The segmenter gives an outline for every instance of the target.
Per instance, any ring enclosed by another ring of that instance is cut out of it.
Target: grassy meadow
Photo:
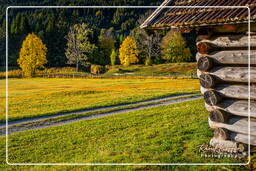
[[[201,157],[199,150],[199,145],[203,144],[207,144],[212,136],[213,132],[208,125],[208,113],[205,109],[203,99],[146,109],[76,122],[64,125],[13,133],[8,137],[9,163],[211,163],[218,162],[222,163],[227,162],[235,163],[244,161],[226,158],[225,159],[207,158]],[[9,79],[9,116],[10,120],[46,115],[50,115],[63,112],[99,107],[130,103],[177,94],[199,92],[199,81],[196,79],[159,79],[155,78],[139,79],[74,79],[52,78],[26,78],[22,79]],[[228,170],[232,169],[249,170],[247,167],[237,166],[120,166],[8,166],[5,162],[5,137],[0,137],[0,170],[71,170],[191,170]],[[5,101],[5,87],[1,86],[0,90],[1,94],[1,101]],[[0,119],[3,123],[5,117],[3,109]],[[5,85],[5,80],[0,80],[1,85]],[[4,103],[1,103],[3,108],[4,109]]]
[[[194,92],[198,92],[199,88],[199,84],[198,80],[192,79],[115,79],[65,79],[57,78],[53,79],[43,78],[35,78],[31,79],[8,79],[9,89],[9,95],[8,99],[9,107],[9,120],[33,117],[36,116],[49,115],[58,113],[91,108],[116,105],[135,102],[162,97],[175,94]],[[5,87],[1,86],[0,90],[1,94],[1,101],[5,101]],[[2,122],[5,120],[5,114],[2,110],[0,118]],[[1,85],[5,85],[5,80],[0,80]],[[4,103],[2,103],[2,109],[4,109]]]
[[[12,163],[49,163],[61,163],[65,162],[70,163],[170,163],[223,162],[240,162],[242,161],[231,159],[224,159],[202,158],[198,150],[198,146],[204,143],[208,143],[213,131],[208,127],[207,118],[208,112],[204,109],[203,100],[196,100],[194,101],[142,110],[95,119],[83,121],[61,126],[27,131],[13,134],[9,136],[9,162]],[[127,166],[120,166],[118,170],[173,170],[177,169],[196,170],[200,169],[205,170],[210,169],[214,170],[216,169],[227,170],[233,168],[240,168],[240,170],[248,170],[238,166],[194,166],[190,167],[184,166]],[[85,169],[96,170],[103,170],[114,169],[114,166],[108,166],[103,168],[103,166],[87,166],[79,167],[71,166],[67,167],[55,166],[7,166],[11,170],[26,170],[30,169],[55,170],[81,170]],[[4,137],[1,137],[0,146],[4,150]],[[1,149],[0,157],[4,159],[4,151]],[[2,168],[7,167],[3,161]]]
[[[120,65],[110,66],[109,67],[106,72],[99,75],[100,76],[104,78],[115,77],[119,74],[120,75],[128,75],[132,77],[133,76],[162,76],[181,77],[188,76],[191,74],[196,73],[196,65],[198,65],[194,62],[190,62],[192,63],[169,63],[154,65],[149,65],[151,66],[136,64],[137,65],[124,66]],[[74,67],[58,67],[56,68],[46,68],[43,70],[37,70],[35,74],[38,76],[43,75],[52,75],[56,74],[56,75],[60,74],[67,75],[87,75],[88,77],[92,75],[93,76],[92,74],[84,72],[76,72]],[[8,72],[8,77],[11,78],[22,78],[22,70],[18,68],[14,68],[10,67],[10,69]],[[0,68],[0,78],[6,78],[6,71]]]
[[[171,63],[161,64],[149,66],[141,65],[137,65],[125,66],[119,65],[113,66],[102,76],[112,76],[112,75],[117,73],[120,74],[128,73],[136,75],[150,76],[154,75],[155,76],[164,76],[182,75],[194,73],[196,73],[196,65],[198,65],[194,62],[195,63]]]

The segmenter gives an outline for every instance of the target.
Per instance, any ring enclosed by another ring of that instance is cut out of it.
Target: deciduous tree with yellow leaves
[[[29,33],[23,42],[20,50],[19,57],[17,61],[19,65],[23,72],[24,76],[29,77],[33,76],[35,73],[36,69],[41,68],[43,68],[47,61],[46,57],[47,49],[46,45],[44,44],[42,40],[33,33],[30,34]]]
[[[120,47],[119,51],[119,55],[120,61],[122,65],[129,66],[131,64],[139,62],[138,56],[138,52],[135,40],[130,36],[128,36],[123,42]]]

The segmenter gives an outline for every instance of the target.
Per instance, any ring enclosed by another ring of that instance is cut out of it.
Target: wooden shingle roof
[[[244,6],[250,8],[251,17],[251,21],[256,22],[256,0],[165,0],[163,4],[141,25],[141,28],[149,27],[153,28],[166,27],[190,27],[212,25],[225,24],[248,23],[248,17],[249,13],[247,8],[238,8],[232,7],[228,8],[228,6]],[[213,6],[213,8],[184,8],[180,6]],[[221,6],[221,7],[225,6],[225,8],[218,8],[215,6]]]

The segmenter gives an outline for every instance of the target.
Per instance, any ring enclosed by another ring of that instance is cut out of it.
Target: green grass
[[[174,163],[217,162],[242,162],[238,160],[228,159],[223,159],[201,158],[198,149],[198,145],[209,142],[210,137],[212,137],[212,131],[209,127],[207,121],[208,112],[204,109],[203,100],[197,100],[178,104],[158,107],[149,109],[110,116],[102,118],[87,120],[61,126],[27,131],[13,134],[9,136],[9,162],[13,163],[34,162],[44,163],[49,162],[53,163],[57,162],[62,163],[62,162],[75,163],[79,162],[84,163]],[[37,166],[25,167],[14,167],[8,166],[12,170],[33,168],[51,170],[78,170],[74,166],[65,168],[60,166],[44,167]],[[168,167],[146,166],[131,166],[122,168],[123,170],[142,169],[157,170],[161,168],[163,170]],[[219,166],[207,166],[201,167],[193,166],[190,170],[207,169],[214,169],[237,168],[239,167]],[[4,137],[0,137],[0,144],[1,148],[0,157],[4,159]],[[83,169],[87,168],[104,170],[102,166],[96,167],[89,167],[85,166],[78,168]],[[174,166],[167,169],[190,169],[187,167],[180,167]],[[2,160],[2,168],[7,167]],[[105,167],[106,170],[111,167]]]
[[[222,159],[202,158],[198,150],[198,145],[209,142],[213,131],[209,128],[207,120],[208,114],[204,107],[203,100],[196,100],[194,101],[131,112],[95,119],[81,121],[65,125],[35,130],[30,130],[9,135],[9,162],[15,162],[19,163],[28,162],[32,163],[37,162],[41,163],[46,162],[60,162],[75,163],[79,162],[106,163],[171,163],[176,162],[180,163],[211,162],[241,162],[241,161],[229,159]],[[166,96],[174,94],[193,92],[198,92],[199,88],[198,80],[188,79],[51,79],[36,78],[32,79],[9,79],[9,117],[12,119],[17,119],[43,115],[50,115],[56,113],[90,108],[128,103]],[[246,167],[230,166],[152,166],[7,166],[4,161],[5,155],[5,144],[4,137],[0,137],[0,170],[94,170],[217,170],[226,170],[233,169],[246,170]],[[4,101],[4,87],[1,85],[1,100]],[[1,120],[4,121],[4,111],[2,110]],[[4,86],[4,80],[0,80],[0,84]],[[65,117],[59,119],[65,119]]]
[[[125,109],[130,109],[138,107],[141,107],[154,104],[159,104],[157,103],[171,101],[178,99],[181,97],[176,97],[178,98],[173,98],[169,100],[163,100],[156,102],[152,102],[140,104],[131,104],[127,106],[123,107],[118,107],[107,109],[100,109],[95,111],[78,113],[70,114],[56,117],[42,120],[32,122],[28,123],[17,124],[12,126],[9,126],[10,129],[17,129],[21,127],[25,127],[28,128],[36,126],[40,126],[52,124],[57,123],[57,124],[63,121],[66,121],[74,119],[81,118],[85,116],[101,114],[111,112],[117,111]],[[0,131],[5,132],[5,128],[1,128]],[[195,96],[193,95],[189,95],[185,98]],[[123,111],[122,113],[124,113]]]
[[[169,95],[192,92],[198,92],[199,88],[199,84],[198,80],[188,79],[111,79],[59,79],[35,78],[33,79],[9,79],[9,95],[8,99],[9,107],[9,119],[12,120],[37,116],[48,115],[64,112],[98,107],[115,105],[129,103],[167,96]],[[1,88],[0,87],[1,97],[1,101],[5,101],[5,80],[0,80]],[[0,121],[5,121],[4,103],[1,103],[1,109]]]
[[[106,76],[110,76],[114,74],[115,73],[123,74],[126,73],[132,73],[136,75],[151,76],[152,76],[153,73],[153,76],[162,76],[177,75],[177,74],[181,75],[193,73],[196,73],[196,63],[170,63],[166,64],[162,64],[149,66],[141,65],[133,65],[125,67],[126,66],[112,66],[112,69],[111,69],[103,75]]]

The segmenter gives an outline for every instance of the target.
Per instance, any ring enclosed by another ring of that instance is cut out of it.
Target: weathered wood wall
[[[198,49],[197,57],[198,69],[197,73],[200,80],[201,88],[201,92],[204,96],[206,109],[209,111],[209,126],[214,129],[214,136],[211,142],[212,145],[221,145],[233,146],[240,143],[244,144],[248,144],[248,137],[249,133],[248,130],[249,120],[248,122],[249,106],[248,102],[249,94],[248,83],[250,78],[251,86],[251,91],[250,95],[251,99],[250,108],[250,118],[251,122],[250,144],[256,146],[256,36],[254,33],[251,37],[251,54],[248,53],[248,36],[245,32],[240,34],[229,33],[221,34],[216,33],[212,35],[199,35],[197,41],[197,51]],[[249,66],[248,68],[249,61],[251,70],[249,75]]]

